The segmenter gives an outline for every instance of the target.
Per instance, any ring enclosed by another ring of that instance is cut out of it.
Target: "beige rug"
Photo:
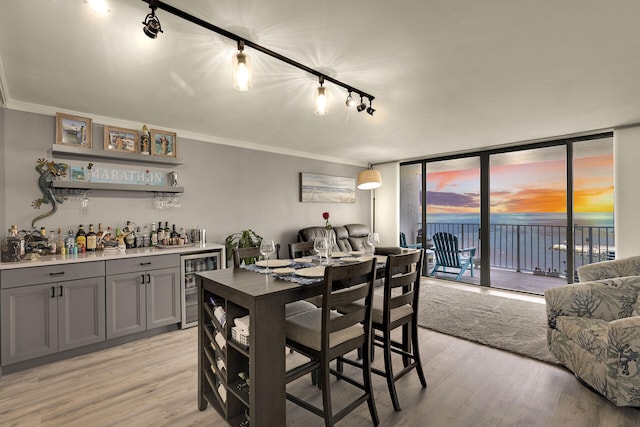
[[[418,325],[435,331],[477,342],[486,345],[550,363],[558,364],[557,360],[546,348],[546,309],[544,304],[491,295],[458,289],[445,285],[441,285],[432,280],[423,280],[421,288]]]

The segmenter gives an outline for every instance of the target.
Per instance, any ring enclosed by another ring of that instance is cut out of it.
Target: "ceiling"
[[[164,33],[153,41],[142,33],[142,22],[150,8],[141,0],[108,0],[109,13],[98,16],[81,0],[24,0],[3,2],[0,18],[0,96],[8,108],[39,112],[78,112],[102,124],[139,126],[143,124],[178,131],[178,136],[357,164],[410,159],[516,143],[640,123],[640,97],[638,79],[640,67],[640,3],[636,0],[542,0],[534,1],[492,0],[319,0],[312,2],[293,0],[164,0],[169,4],[226,29],[375,96],[373,117],[345,107],[346,90],[327,83],[331,96],[329,116],[313,115],[313,94],[318,78],[248,48],[253,64],[253,91],[237,92],[232,89],[231,59],[236,43],[158,9]]]

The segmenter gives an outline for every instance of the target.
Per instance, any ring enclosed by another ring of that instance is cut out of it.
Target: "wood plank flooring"
[[[420,329],[420,345],[428,386],[426,390],[421,389],[417,375],[413,372],[399,381],[398,390],[402,411],[394,413],[384,379],[374,375],[375,395],[381,426],[560,426],[564,427],[613,426],[640,426],[640,410],[616,407],[580,384],[571,373],[562,368],[427,330]],[[197,329],[176,331],[98,352],[3,376],[0,380],[0,426],[227,426],[211,407],[201,413],[197,407]],[[288,402],[288,425],[309,427],[325,425],[320,418]],[[371,422],[366,403],[340,423],[345,426],[371,426]],[[311,385],[307,377],[289,385],[289,391],[321,400],[319,390]],[[334,402],[339,406],[343,396],[354,391],[342,380],[333,386]],[[290,364],[301,358],[296,354],[287,356]],[[382,358],[379,351],[374,364],[382,366]]]

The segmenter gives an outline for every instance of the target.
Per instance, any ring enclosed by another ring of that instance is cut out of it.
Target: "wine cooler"
[[[224,265],[223,250],[205,252],[181,256],[181,273],[182,287],[181,291],[182,297],[182,315],[181,328],[183,329],[197,325],[198,317],[198,294],[196,273],[211,270],[222,269]]]

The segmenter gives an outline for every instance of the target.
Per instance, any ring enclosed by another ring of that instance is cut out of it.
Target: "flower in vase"
[[[327,230],[331,230],[332,228],[332,226],[329,221],[329,216],[330,218],[329,212],[323,212],[322,216],[325,221],[325,229]]]

